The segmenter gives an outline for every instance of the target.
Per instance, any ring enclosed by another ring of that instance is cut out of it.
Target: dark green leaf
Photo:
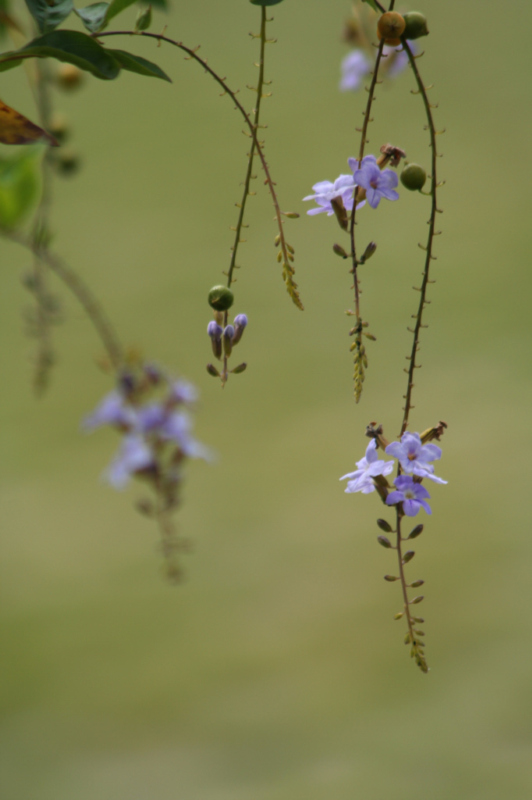
[[[152,19],[152,8],[150,4],[148,7],[139,11],[135,24],[135,32],[144,31],[149,29],[151,25]]]
[[[70,14],[73,9],[73,4],[72,0],[56,0],[50,3],[45,0],[25,0],[28,8],[32,16],[35,20],[41,33],[46,33],[53,30]]]
[[[255,5],[262,6],[270,6],[275,5],[283,1],[281,0],[250,0],[251,3]]]
[[[376,0],[361,0],[364,2],[368,3],[376,12],[381,13],[376,3]]]
[[[120,50],[112,50],[110,49],[106,51],[110,53],[123,69],[143,75],[157,77],[165,80],[171,83],[171,80],[166,73],[155,64],[139,56]]]
[[[112,0],[109,6],[106,17],[107,22],[120,13],[128,7],[134,4],[138,0]]]
[[[157,8],[163,10],[168,10],[168,4],[167,0],[151,0],[151,5],[155,8]]]
[[[110,4],[106,2],[98,2],[80,9],[74,9],[75,13],[80,17],[86,29],[93,33],[99,31],[102,27],[106,20],[106,14]]]
[[[11,59],[13,60],[8,60],[4,62],[0,62],[0,72],[6,71],[22,64],[22,59]],[[6,53],[5,55],[10,55]]]
[[[0,158],[0,225],[6,228],[14,228],[23,218],[37,198],[40,185],[40,177],[39,162],[44,148],[39,147],[29,149],[8,159]]]
[[[11,67],[3,66],[3,62],[11,63],[18,57],[24,58],[31,57],[52,57],[64,62],[71,63],[101,79],[114,79],[119,75],[120,65],[113,56],[90,37],[80,32],[62,30],[52,32],[31,41],[24,48],[0,55],[0,70]]]

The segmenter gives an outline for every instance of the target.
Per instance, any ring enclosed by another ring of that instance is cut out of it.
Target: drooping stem
[[[49,250],[46,246],[19,232],[4,229],[0,232],[4,237],[27,248],[42,262],[63,282],[76,298],[91,321],[103,344],[113,368],[117,370],[121,367],[124,361],[123,348],[110,322],[98,301],[89,288],[74,270],[63,260]]]
[[[295,305],[303,311],[303,306],[297,290],[297,285],[293,279],[294,269],[291,264],[294,258],[285,237],[282,218],[283,214],[280,207],[271,174],[261,145],[257,133],[256,126],[238,99],[235,91],[231,90],[223,78],[210,67],[206,61],[197,55],[197,48],[193,49],[186,46],[182,43],[161,34],[157,34],[145,31],[138,32],[130,31],[106,31],[93,34],[93,37],[98,39],[109,36],[140,36],[167,43],[178,48],[187,53],[188,57],[200,64],[203,68],[223,89],[223,94],[227,94],[234,103],[236,108],[242,116],[249,131],[256,151],[260,159],[265,176],[265,182],[268,187],[274,207],[276,220],[278,228],[278,241],[282,255],[283,269],[283,275],[287,289]]]
[[[403,40],[403,47],[407,55],[414,74],[418,89],[416,93],[421,94],[424,104],[430,138],[431,156],[431,186],[430,190],[431,202],[430,218],[428,222],[429,228],[426,245],[419,245],[426,253],[421,286],[418,289],[420,296],[417,312],[414,316],[415,320],[414,328],[410,329],[413,335],[411,353],[407,358],[410,364],[407,371],[408,379],[405,400],[404,411],[400,435],[404,433],[408,426],[410,412],[412,408],[412,393],[414,386],[414,372],[420,366],[416,362],[419,347],[420,333],[423,326],[423,311],[428,302],[427,297],[428,284],[435,282],[430,279],[430,264],[435,257],[432,252],[434,243],[436,219],[436,214],[441,213],[437,205],[437,189],[439,185],[437,178],[437,158],[436,137],[437,133],[434,123],[432,112],[432,108],[427,95],[427,90],[421,78],[416,62],[416,58],[407,42]]]
[[[414,620],[411,614],[410,607],[410,602],[408,596],[408,586],[406,582],[402,549],[402,542],[404,541],[401,534],[401,526],[402,516],[397,505],[396,510],[396,547],[398,558],[399,576],[401,584],[404,606],[404,615],[406,616],[408,628],[407,640],[411,645],[411,654],[415,659],[417,664],[423,672],[428,672],[428,667],[423,650],[423,643],[419,641],[419,637],[417,632],[414,627]]]
[[[236,265],[237,250],[241,240],[240,238],[243,225],[246,204],[250,191],[250,183],[252,178],[253,164],[256,146],[256,139],[252,139],[250,151],[248,157],[248,165],[244,184],[244,188],[241,201],[239,205],[239,214],[235,231],[234,243],[231,252],[231,257],[230,266],[227,275],[227,286],[230,287],[233,280],[233,275]],[[255,132],[257,133],[259,126],[260,107],[263,96],[266,36],[266,7],[262,6],[261,12],[259,73],[256,90],[257,94],[257,98],[253,114]]]

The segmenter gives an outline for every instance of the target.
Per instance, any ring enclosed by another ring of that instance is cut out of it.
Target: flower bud
[[[377,244],[374,242],[370,242],[366,248],[360,260],[359,264],[364,264],[375,252],[377,248]]]
[[[79,170],[80,164],[80,159],[78,154],[73,150],[66,148],[61,148],[62,152],[55,157],[54,162],[57,172],[64,176],[70,176],[75,174]]]
[[[394,615],[394,620],[399,620],[404,616],[404,612],[399,612]]]
[[[209,363],[206,367],[207,371],[211,376],[216,377],[220,377],[220,373],[214,365]]]
[[[384,39],[388,45],[397,45],[401,43],[399,37],[403,34],[405,27],[405,21],[402,15],[397,12],[392,11],[384,13],[380,18],[377,25],[378,35],[380,39]]]
[[[338,244],[334,244],[332,249],[336,254],[345,259],[348,258],[348,254],[342,246]]]
[[[218,285],[210,289],[208,296],[209,305],[214,309],[218,311],[226,311],[233,305],[234,299],[233,291],[222,285]]]
[[[418,191],[422,189],[425,184],[427,177],[426,171],[419,165],[411,163],[402,170],[400,177],[401,182],[409,191]]]
[[[232,351],[233,339],[234,333],[234,329],[233,325],[228,324],[225,328],[223,332],[223,346],[224,352],[226,356],[230,356]]]
[[[242,337],[244,330],[248,323],[247,315],[243,314],[238,314],[234,319],[234,333],[232,341],[233,345],[235,345],[239,342]]]
[[[211,340],[212,347],[214,356],[219,359],[221,358],[222,350],[222,339],[223,330],[214,320],[208,323],[207,332]]]
[[[58,113],[54,113],[48,127],[49,132],[55,137],[60,144],[64,143],[70,135],[70,129],[65,115]]]
[[[387,581],[392,582],[400,579],[396,576],[389,575],[385,575],[384,578]]]
[[[243,372],[244,372],[247,367],[247,363],[245,362],[240,363],[238,366],[231,370],[231,373],[235,374],[239,374]]]
[[[384,548],[392,548],[392,545],[388,538],[384,536],[379,536],[378,535],[377,540]]]
[[[422,578],[411,583],[410,586],[413,588],[417,588],[423,585],[425,581]]]
[[[409,562],[415,555],[415,551],[410,550],[405,553],[403,557],[403,563],[405,564]]]
[[[378,519],[377,520],[377,524],[380,529],[386,532],[391,532],[393,531],[392,526],[385,520],[380,518]]]
[[[348,230],[348,221],[347,212],[344,205],[341,197],[336,197],[331,200],[331,206],[334,212],[338,222],[341,228],[346,231]]]
[[[407,537],[408,539],[412,539],[418,537],[422,532],[424,528],[423,524],[420,524],[415,527]]]
[[[412,601],[411,599],[410,604],[417,604],[421,602],[424,598],[424,596],[416,596]]]
[[[419,12],[412,11],[404,14],[403,16],[405,23],[405,28],[403,33],[403,37],[408,40],[413,40],[429,34],[426,17]]]

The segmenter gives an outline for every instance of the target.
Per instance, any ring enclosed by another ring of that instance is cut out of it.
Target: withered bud
[[[444,421],[440,421],[438,425],[428,429],[423,432],[420,436],[423,445],[431,441],[435,440],[439,441],[445,430],[448,426]]]
[[[381,156],[377,159],[377,163],[381,169],[390,162],[390,166],[396,167],[399,165],[401,158],[406,158],[406,153],[403,149],[388,143],[380,148]]]
[[[341,257],[347,260],[348,256],[348,255],[344,248],[340,245],[336,243],[335,243],[332,248],[335,253]]]
[[[336,197],[331,200],[331,205],[333,209],[338,222],[341,228],[346,231],[348,230],[348,221],[347,212],[345,208],[341,197]]]

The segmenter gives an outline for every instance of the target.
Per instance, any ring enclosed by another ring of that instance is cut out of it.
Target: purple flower
[[[375,485],[372,478],[381,475],[388,475],[393,469],[393,462],[388,462],[378,459],[376,441],[372,439],[366,449],[366,453],[364,458],[357,462],[358,469],[341,477],[340,480],[348,479],[348,483],[345,492],[350,493],[358,492],[369,493],[375,490]]]
[[[244,314],[237,314],[234,319],[234,334],[232,340],[233,345],[238,344],[248,323],[248,317]]]
[[[393,46],[385,45],[383,49],[383,55],[388,57],[385,60],[385,65],[386,75],[392,78],[396,77],[405,69],[409,62],[408,57],[404,49]],[[418,52],[418,48],[415,42],[411,41],[407,41],[408,44],[414,55]]]
[[[173,403],[183,403],[191,406],[198,398],[198,392],[195,386],[191,383],[183,379],[180,379],[171,383],[169,400]]]
[[[410,517],[416,516],[422,507],[430,516],[431,512],[430,507],[426,501],[430,496],[426,488],[419,483],[416,483],[412,477],[404,475],[400,475],[393,481],[398,490],[389,493],[386,499],[386,504],[391,506],[402,502],[404,513]]]
[[[342,174],[335,180],[334,184],[328,181],[322,181],[313,185],[314,194],[303,198],[303,201],[314,200],[320,208],[314,208],[307,211],[307,215],[314,215],[325,212],[330,216],[335,214],[330,201],[335,198],[341,198],[343,204],[347,211],[351,210],[353,206],[353,196],[355,185],[352,175],[346,175]]]
[[[423,445],[419,434],[415,433],[405,432],[401,438],[401,442],[394,442],[387,446],[385,452],[390,455],[398,459],[404,472],[424,478],[425,477],[437,483],[446,484],[447,482],[433,474],[434,468],[429,462],[440,459],[442,453],[441,448],[433,444],[429,444]]]
[[[130,427],[135,423],[136,417],[135,413],[131,407],[125,404],[124,398],[119,392],[115,391],[107,395],[93,413],[86,417],[82,424],[84,429],[90,431],[103,425],[115,425],[121,427]]]
[[[106,472],[105,476],[111,485],[119,489],[125,487],[132,474],[154,465],[154,458],[151,450],[141,435],[135,433],[124,436],[121,447],[117,455]]]
[[[360,49],[355,49],[348,54],[343,60],[341,66],[341,71],[342,75],[339,87],[341,91],[355,91],[359,89],[365,77],[369,74],[371,67],[369,60],[365,54]]]
[[[396,173],[388,169],[381,171],[378,166],[375,156],[368,156],[363,159],[361,168],[354,170],[354,177],[355,183],[365,189],[368,202],[372,208],[377,208],[382,197],[391,200],[396,200],[400,197],[394,189],[398,184],[398,177]],[[358,163],[353,159],[349,159],[350,168],[354,168],[353,162]]]

